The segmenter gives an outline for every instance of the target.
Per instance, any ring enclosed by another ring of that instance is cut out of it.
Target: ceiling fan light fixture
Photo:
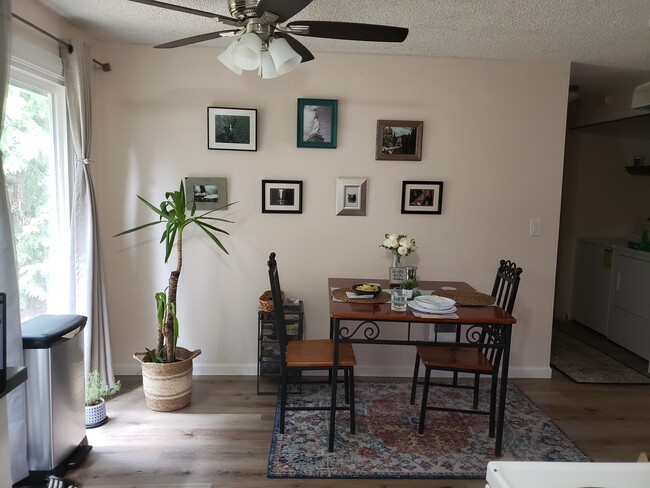
[[[230,44],[226,50],[217,57],[218,60],[229,69],[235,73],[241,76],[243,70],[235,64],[232,56],[232,52],[240,39],[236,39]]]
[[[302,62],[302,58],[289,44],[284,38],[273,38],[270,43],[268,49],[274,63],[276,71],[278,75],[283,75],[293,70]]]
[[[250,32],[245,34],[237,41],[237,45],[232,49],[232,58],[234,63],[242,69],[247,70],[256,70],[260,65],[260,57],[262,46],[262,42],[259,36],[254,33]]]
[[[269,52],[265,50],[261,52],[261,74],[260,76],[264,79],[269,79],[278,77],[279,75],[276,70],[276,68],[272,58]]]

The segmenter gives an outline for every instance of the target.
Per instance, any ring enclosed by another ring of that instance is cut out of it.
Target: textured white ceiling
[[[293,19],[362,22],[408,27],[410,31],[405,43],[372,43],[329,40],[303,37],[299,38],[314,54],[324,51],[517,60],[567,61],[613,69],[619,73],[626,69],[650,74],[650,0],[315,0]],[[124,0],[37,0],[98,40],[152,45],[228,28],[222,24],[203,17],[161,9]],[[165,0],[166,2],[229,16],[226,0]],[[205,47],[227,45],[228,40],[222,39],[198,44]]]

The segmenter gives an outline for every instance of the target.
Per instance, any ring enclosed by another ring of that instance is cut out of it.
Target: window
[[[70,309],[70,262],[69,239],[70,199],[65,112],[65,87],[36,70],[29,70],[12,62],[6,105],[4,127],[0,147],[4,155],[4,170],[16,251],[20,296],[21,321],[46,313],[68,313]]]

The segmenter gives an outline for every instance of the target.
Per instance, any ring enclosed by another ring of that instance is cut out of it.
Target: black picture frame
[[[207,114],[208,149],[215,150],[257,151],[257,109],[246,109],[219,107],[207,107]]]
[[[262,213],[279,213],[302,214],[303,180],[262,180]]]
[[[300,98],[297,102],[297,146],[304,148],[321,148],[332,149],[337,147],[338,100],[328,99],[306,99]]]
[[[443,181],[402,181],[401,214],[441,214],[442,208]]]
[[[422,155],[423,121],[382,120],[378,120],[376,132],[376,160],[420,161],[421,161]]]

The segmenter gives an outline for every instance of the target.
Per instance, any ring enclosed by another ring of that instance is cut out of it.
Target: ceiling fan
[[[288,73],[299,64],[315,59],[313,54],[293,36],[315,37],[357,41],[392,42],[403,42],[408,34],[407,28],[361,23],[301,20],[285,23],[310,4],[314,0],[227,0],[231,17],[155,0],[129,0],[133,2],[210,18],[233,28],[194,36],[154,46],[156,48],[174,48],[224,37],[232,37],[236,38],[218,58],[225,65],[237,74],[241,74],[243,70],[257,70],[262,78],[271,78]]]

